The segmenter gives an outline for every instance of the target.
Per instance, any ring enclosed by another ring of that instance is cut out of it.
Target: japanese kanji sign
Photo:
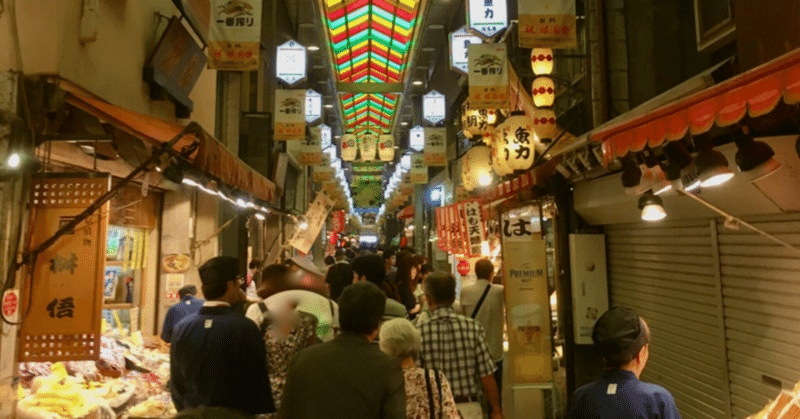
[[[469,60],[468,53],[468,46],[471,44],[477,44],[482,43],[482,39],[467,31],[465,26],[450,34],[450,50],[451,68],[466,74],[468,73],[468,64]]]
[[[562,49],[577,48],[576,23],[576,0],[538,0],[536,1],[522,1],[518,2],[519,18],[519,26],[518,30],[520,46],[524,48],[543,48]]]
[[[436,207],[437,245],[439,249],[446,252],[448,248],[448,240],[446,232],[446,228],[445,211],[444,207]]]
[[[304,103],[305,105],[306,91],[301,89],[289,90],[279,89],[275,91],[275,140],[303,140],[305,137],[305,129],[306,125]]]
[[[482,255],[482,249],[483,243],[487,241],[482,214],[480,201],[476,200],[471,200],[464,204],[465,221],[468,239],[468,244],[467,253],[470,258],[479,257]]]
[[[321,117],[322,111],[322,99],[321,94],[311,89],[306,91],[305,108],[305,116],[306,122],[311,123],[315,121]]]
[[[423,118],[430,123],[435,124],[445,119],[446,115],[446,99],[444,95],[434,90],[423,96]]]
[[[309,133],[301,143],[298,154],[299,164],[307,166],[312,166],[320,164],[322,160],[321,136],[319,128],[312,128]]]
[[[428,184],[428,168],[425,164],[424,158],[421,153],[413,153],[411,156],[410,180],[412,184]]]
[[[471,108],[480,109],[495,109],[508,107],[508,69],[506,45],[501,43],[499,44],[472,44],[468,46],[469,66],[468,80],[469,86],[469,100]]]
[[[306,77],[306,48],[295,41],[291,40],[277,47],[276,52],[276,77],[281,80],[290,85],[294,84]]]
[[[213,69],[233,71],[251,71],[259,69],[259,55],[261,32],[262,2],[258,0],[211,0],[211,22],[208,43],[208,66]]]
[[[424,163],[428,166],[447,166],[447,128],[425,128],[424,131],[425,138],[424,157]]]
[[[425,129],[420,126],[416,126],[409,130],[409,147],[413,150],[418,151],[422,151],[425,146]]]
[[[290,241],[290,245],[303,253],[308,253],[314,243],[322,228],[328,215],[334,206],[334,201],[327,196],[324,192],[320,192],[305,214],[305,219],[307,223],[307,228],[303,229],[298,229]]]
[[[467,25],[470,29],[483,36],[488,38],[502,31],[508,26],[507,13],[507,5],[506,0],[468,0],[467,5]]]
[[[30,300],[23,298],[21,312],[26,313],[20,332],[19,358],[21,362],[38,361],[97,360],[99,355],[99,340],[101,332],[101,315],[108,215],[110,203],[104,206],[57,240],[53,245],[40,254],[32,271],[33,281],[24,281],[21,295],[32,296]],[[110,177],[94,178],[46,178],[33,182],[31,202],[33,214],[31,220],[31,246],[37,246],[73,219],[110,188]]]

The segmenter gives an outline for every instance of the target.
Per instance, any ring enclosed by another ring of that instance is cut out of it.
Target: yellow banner
[[[575,0],[539,0],[535,1],[521,1],[518,6],[519,24],[518,30],[520,46],[524,48],[539,48],[568,49],[577,48],[576,5]]]

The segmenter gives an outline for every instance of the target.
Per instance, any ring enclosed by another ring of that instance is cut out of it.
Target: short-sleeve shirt
[[[568,419],[681,419],[672,395],[664,388],[658,385],[639,381],[633,373],[629,371],[619,369],[605,372],[599,380],[581,387],[575,391],[570,406]]]
[[[490,286],[490,290],[477,313],[475,318],[484,328],[487,338],[487,343],[492,354],[493,359],[497,362],[502,360],[504,351],[503,346],[503,339],[505,311],[504,298],[504,289],[502,285],[490,285],[488,280],[481,279],[467,285],[464,285],[461,291],[461,313],[466,316],[471,317],[472,313],[480,300],[487,286]]]
[[[442,307],[436,309],[427,320],[418,325],[422,336],[421,360],[424,367],[437,369],[443,371],[450,382],[454,397],[479,396],[482,388],[480,382],[481,377],[490,375],[495,371],[496,367],[488,347],[483,327],[473,319],[457,314],[451,307]]]

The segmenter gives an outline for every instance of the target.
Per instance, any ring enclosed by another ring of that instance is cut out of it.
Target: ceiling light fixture
[[[670,191],[673,187],[672,182],[668,180],[662,166],[651,149],[645,149],[645,167],[648,173],[643,173],[643,182],[645,179],[645,174],[648,176],[647,179],[654,194],[657,195]]]
[[[416,80],[412,82],[412,85],[419,86],[423,85],[425,83],[421,80]]]
[[[16,152],[12,152],[8,157],[6,161],[6,165],[7,167],[12,169],[16,169],[20,167],[22,162],[22,159],[20,154]]]
[[[331,109],[335,106],[332,104],[326,104],[323,106],[327,109]]]
[[[630,155],[622,158],[621,160],[623,171],[621,178],[623,187],[628,188],[632,188],[637,186],[640,184],[642,176],[642,172],[638,164],[634,155]]]
[[[773,149],[768,145],[761,141],[755,141],[749,131],[748,126],[742,126],[743,129],[734,131],[734,140],[738,149],[735,155],[735,162],[740,171],[745,174],[748,180],[755,181],[763,178],[777,171],[781,166],[780,162],[773,158],[775,154]]]
[[[702,182],[698,175],[697,170],[695,165],[689,171],[688,169],[681,179],[681,183],[684,190],[688,192],[696,190],[700,188],[702,184]]]
[[[711,187],[718,186],[730,180],[734,175],[728,165],[728,161],[722,153],[715,150],[711,139],[707,136],[695,138],[695,143],[698,153],[696,160],[697,172],[702,187]]]
[[[306,47],[307,50],[315,52],[315,51],[319,51],[320,47],[316,45],[310,45]]]
[[[682,187],[681,182],[681,177],[682,173],[694,160],[680,141],[669,141],[662,149],[667,158],[667,162],[663,167],[666,179],[672,182],[675,189],[679,189]]]
[[[639,198],[638,207],[642,210],[641,217],[642,220],[651,222],[663,220],[667,215],[663,205],[663,201],[660,197],[653,194],[651,189]]]
[[[402,126],[407,126],[410,124],[406,121],[404,121],[400,123]]]

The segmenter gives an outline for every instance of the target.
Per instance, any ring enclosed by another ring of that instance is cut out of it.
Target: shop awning
[[[777,107],[781,100],[790,105],[800,103],[800,48],[784,55],[770,62],[702,91],[650,112],[645,115],[599,129],[590,134],[591,141],[602,142],[606,165],[616,158],[621,157],[629,153],[643,150],[646,146],[657,147],[668,141],[676,141],[685,137],[687,133],[695,135],[706,133],[714,126],[723,128],[736,124],[746,116],[754,118],[769,114]]]
[[[186,147],[196,142],[200,145],[188,158],[190,163],[207,174],[232,187],[237,188],[259,199],[269,202],[275,197],[276,189],[275,184],[251,168],[210,135],[206,133],[202,138],[190,133],[179,140],[174,146],[174,151],[179,152]],[[93,115],[111,125],[154,146],[168,142],[182,131],[184,127],[178,124],[162,120],[155,117],[131,111],[104,101],[82,88],[67,80],[58,79],[59,87],[66,92],[65,101],[87,113]]]
[[[397,218],[400,219],[404,219],[413,218],[415,214],[415,210],[413,205],[408,205],[410,206],[407,206],[397,213]]]

